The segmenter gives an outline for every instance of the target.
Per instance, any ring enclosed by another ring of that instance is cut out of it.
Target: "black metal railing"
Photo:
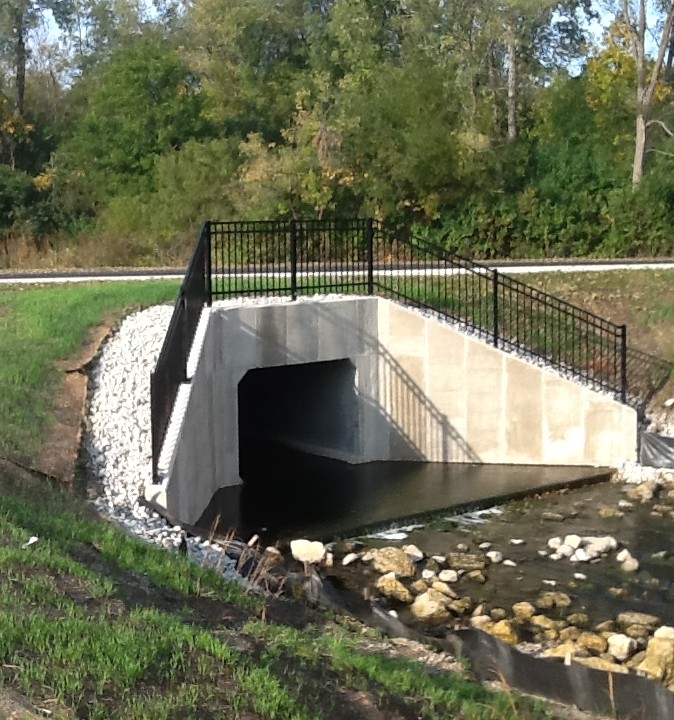
[[[294,300],[300,295],[339,293],[375,294],[395,299],[450,320],[497,347],[539,361],[625,402],[628,398],[627,329],[489,267],[447,252],[442,248],[413,236],[403,237],[371,219],[205,222],[184,280],[151,382],[153,475],[157,480],[157,463],[179,387],[187,379],[187,361],[203,307],[218,299],[236,296],[289,296]]]
[[[374,223],[369,219],[330,220],[253,221],[209,222],[211,237],[211,297],[217,299],[241,295],[258,296],[289,295],[294,299],[300,294],[319,294],[348,291],[365,293],[372,292],[372,280],[366,269],[372,267],[371,254]]]
[[[206,222],[202,229],[182,284],[162,347],[150,379],[151,405],[152,479],[157,480],[159,457],[180,385],[187,381],[187,367],[190,350],[204,306],[211,304],[210,277],[210,223]]]
[[[374,255],[380,259],[375,272],[376,293],[430,310],[441,316],[464,325],[467,330],[498,347],[530,358],[534,357],[553,367],[586,383],[595,389],[605,391],[625,402],[627,397],[626,352],[626,327],[608,321],[587,311],[489,267],[450,253],[439,247],[414,237],[402,240],[378,227],[375,237]]]

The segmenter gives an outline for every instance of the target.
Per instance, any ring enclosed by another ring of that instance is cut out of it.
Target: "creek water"
[[[428,557],[466,549],[478,553],[480,544],[487,542],[517,566],[492,565],[484,572],[488,580],[482,585],[462,577],[454,590],[490,607],[508,608],[517,601],[534,599],[542,592],[552,589],[567,591],[574,601],[568,612],[586,612],[596,622],[614,617],[626,608],[651,613],[674,625],[674,530],[673,517],[654,515],[652,504],[639,505],[610,517],[601,516],[600,509],[618,510],[618,503],[624,496],[622,485],[607,482],[611,471],[602,468],[383,462],[354,465],[301,453],[283,447],[268,445],[247,457],[242,465],[243,485],[218,491],[197,525],[209,529],[217,519],[219,529],[237,528],[244,539],[257,532],[265,543],[284,542],[298,536],[327,541],[361,535],[366,531],[415,522],[418,526],[405,532],[405,539],[367,538],[368,545],[416,544]],[[642,563],[639,573],[624,573],[613,555],[591,564],[573,564],[565,560],[554,561],[543,555],[549,538],[574,533],[581,535],[612,535]],[[344,568],[338,562],[329,573],[343,585],[357,591],[374,584],[377,576],[368,565],[360,563]],[[499,505],[499,512],[467,523],[462,512]],[[513,538],[524,542],[513,546]],[[587,577],[576,579],[577,572]]]
[[[443,509],[457,513],[473,508],[480,508],[535,492],[605,480],[611,472],[606,468],[555,466],[531,466],[406,462],[374,462],[356,465],[301,452],[274,443],[267,443],[242,456],[240,469],[243,485],[218,491],[198,523],[201,528],[209,528],[217,520],[220,528],[237,528],[242,535],[257,533],[267,542],[281,541],[300,536],[327,541],[356,534],[367,529],[384,527],[396,521],[430,516]]]

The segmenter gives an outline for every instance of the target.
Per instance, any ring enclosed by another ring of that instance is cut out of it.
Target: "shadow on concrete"
[[[332,443],[325,454],[316,448],[316,428],[298,417],[306,418],[309,407],[317,425],[329,425],[325,417],[336,412],[343,414],[345,422],[354,422],[344,410],[344,395],[347,391],[344,380],[335,381],[333,376],[346,370],[333,367],[338,363],[350,360],[310,361],[290,351],[287,336],[274,322],[274,313],[263,313],[257,330],[241,321],[239,331],[264,339],[266,367],[255,370],[241,381],[239,389],[239,417],[244,434],[251,427],[253,417],[258,426],[274,427],[274,439],[283,439],[285,444],[334,457],[353,460],[361,450],[351,443],[350,432],[346,427],[341,444],[335,441],[338,434],[333,427],[331,434]],[[445,414],[432,403],[424,391],[379,340],[376,334],[366,332],[360,324],[354,323],[316,303],[314,308],[323,321],[330,324],[332,334],[338,338],[358,335],[363,339],[365,352],[379,363],[379,376],[374,387],[368,387],[364,381],[351,378],[351,388],[357,387],[358,400],[379,418],[374,424],[389,435],[390,457],[402,460],[424,460],[429,457],[441,462],[459,462],[480,463],[481,459]],[[316,381],[316,372],[325,372],[324,379],[336,388],[331,397]],[[388,408],[382,404],[377,396],[377,385],[383,386]],[[248,401],[259,407],[266,403],[268,412],[245,409]],[[296,430],[303,425],[306,438],[299,437]],[[281,429],[277,416],[282,412],[285,424]],[[252,376],[254,372],[259,387],[255,389]],[[322,405],[315,400],[321,395]],[[244,450],[249,443],[244,437]],[[395,417],[389,408],[396,408]],[[296,407],[289,400],[292,395]]]

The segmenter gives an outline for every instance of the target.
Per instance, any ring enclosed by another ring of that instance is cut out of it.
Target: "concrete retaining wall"
[[[636,458],[636,414],[631,408],[501,351],[422,314],[380,298],[347,298],[327,301],[213,308],[166,482],[161,486],[149,486],[146,495],[182,522],[195,523],[218,488],[239,484],[238,385],[250,370],[311,363],[314,378],[296,398],[297,419],[288,421],[284,441],[302,447],[303,439],[297,428],[306,427],[308,413],[323,405],[327,414],[338,407],[343,429],[323,417],[303,446],[315,452],[357,463],[378,460],[420,460],[454,462],[590,465],[613,465]],[[331,403],[322,391],[318,402],[318,388],[324,386],[335,395]],[[338,360],[349,360],[354,372],[345,372]],[[264,400],[265,393],[252,396]]]

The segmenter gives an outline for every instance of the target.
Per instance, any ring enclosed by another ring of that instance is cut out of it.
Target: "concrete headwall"
[[[213,308],[166,481],[148,488],[147,496],[183,522],[195,523],[218,488],[239,484],[239,384],[251,370],[310,364],[305,385],[294,376],[292,387],[298,388],[295,410],[299,415],[293,420],[287,397],[281,395],[288,421],[268,431],[288,435],[279,439],[317,453],[358,463],[379,460],[419,460],[450,462],[587,465],[613,465],[636,458],[636,413],[630,408],[453,329],[449,325],[378,297]],[[325,414],[304,438],[301,429],[321,407]],[[339,423],[330,422],[331,407],[338,408]],[[245,395],[263,403],[266,392]],[[256,378],[250,374],[242,387]]]

